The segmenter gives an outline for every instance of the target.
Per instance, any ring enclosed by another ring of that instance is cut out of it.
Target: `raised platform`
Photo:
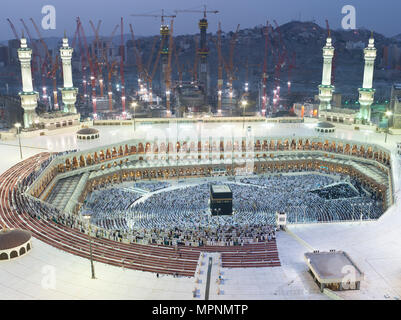
[[[360,281],[363,280],[364,275],[347,254],[343,251],[339,251],[321,252],[317,251],[315,252],[309,252],[304,255],[307,264],[314,279],[320,287],[321,291],[326,287],[333,290],[360,289]]]

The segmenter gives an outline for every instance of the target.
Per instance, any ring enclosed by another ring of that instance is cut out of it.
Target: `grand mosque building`
[[[401,234],[400,171],[399,136],[379,133],[369,119],[374,98],[373,77],[376,52],[373,33],[364,52],[365,65],[362,87],[358,89],[360,109],[356,115],[343,115],[349,120],[333,124],[330,120],[332,95],[335,89],[331,82],[332,61],[335,51],[330,34],[323,49],[322,82],[319,88],[319,117],[273,118],[260,117],[183,119],[163,118],[130,120],[95,120],[82,124],[75,106],[77,91],[72,81],[71,60],[73,50],[64,36],[60,52],[63,67],[62,111],[55,114],[36,115],[38,93],[33,90],[30,63],[32,53],[23,37],[18,51],[22,76],[21,104],[24,111],[23,128],[3,136],[7,141],[0,149],[7,157],[0,158],[0,277],[0,299],[241,299],[400,299]],[[228,185],[232,191],[233,214],[228,216],[211,216],[209,209],[209,185]],[[356,274],[352,281],[344,281],[347,266]]]

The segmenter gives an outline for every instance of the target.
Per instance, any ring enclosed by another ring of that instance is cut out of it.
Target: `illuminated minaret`
[[[369,40],[368,48],[367,46],[364,50],[364,56],[365,62],[363,84],[362,88],[358,88],[359,94],[360,113],[359,116],[363,122],[370,122],[371,114],[371,106],[374,100],[375,89],[373,89],[373,82],[374,64],[376,56],[377,51],[374,45],[373,31]]]
[[[63,43],[60,49],[60,56],[62,61],[63,71],[63,82],[64,84],[61,90],[62,94],[62,99],[64,106],[63,112],[77,113],[75,105],[77,92],[77,88],[73,88],[72,71],[71,63],[73,48],[69,47],[68,39],[64,33]]]
[[[22,35],[20,42],[20,47],[18,50],[18,57],[21,64],[22,90],[19,94],[21,98],[21,105],[24,110],[24,128],[29,128],[35,120],[36,116],[35,110],[37,106],[38,92],[33,90],[32,77],[31,67],[32,49],[28,48],[26,38]]]
[[[334,86],[331,83],[332,65],[332,61],[334,54],[334,48],[332,45],[332,40],[329,31],[329,34],[326,40],[326,44],[323,48],[323,61],[322,82],[319,86],[319,101],[320,99],[319,111],[329,110],[331,107],[332,94],[334,90]]]

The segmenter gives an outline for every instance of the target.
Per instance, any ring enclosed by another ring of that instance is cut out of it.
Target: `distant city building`
[[[400,69],[401,67],[401,49],[398,45],[394,44],[392,44],[387,46],[387,45],[383,46],[383,54],[381,66],[387,69]]]
[[[354,123],[358,115],[358,111],[356,110],[349,109],[345,108],[333,108],[330,110],[320,111],[319,114],[319,120],[324,121],[341,123],[350,125]]]
[[[356,41],[358,42],[351,41],[347,41],[346,44],[346,48],[347,50],[351,50],[364,49],[365,45],[366,44],[362,41]]]
[[[20,47],[20,41],[17,39],[13,39],[8,41],[8,64],[16,64],[19,62],[18,55],[18,50]]]
[[[0,45],[0,66],[4,66],[8,64],[8,48],[9,47]]]
[[[126,48],[126,56],[125,54],[126,59],[126,63],[130,65],[132,65],[136,63],[136,57],[134,47],[135,49],[134,43],[132,40],[128,40],[127,42],[126,40],[125,50]]]

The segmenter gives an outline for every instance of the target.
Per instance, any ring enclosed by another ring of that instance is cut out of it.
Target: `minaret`
[[[20,40],[20,47],[18,50],[18,57],[21,64],[22,86],[23,86],[22,91],[18,93],[21,98],[21,105],[24,110],[24,128],[29,128],[33,122],[36,115],[35,110],[37,106],[38,93],[33,90],[32,78],[31,65],[32,51],[27,45],[27,41],[22,34],[22,38]]]
[[[71,63],[73,48],[69,47],[68,40],[65,33],[64,34],[63,43],[60,49],[60,56],[62,60],[63,72],[63,80],[64,84],[61,90],[62,94],[62,99],[64,106],[63,112],[67,112],[72,113],[77,113],[75,105],[76,100],[77,88],[73,88],[72,71]]]
[[[363,84],[362,88],[358,89],[359,93],[360,115],[359,113],[360,119],[364,122],[370,122],[371,114],[371,106],[374,100],[375,89],[373,89],[373,82],[374,64],[376,56],[377,51],[374,45],[373,31],[369,40],[368,48],[367,46],[364,50],[364,56],[365,62]]]
[[[322,82],[319,86],[319,101],[320,99],[319,111],[329,110],[331,107],[332,94],[334,90],[334,86],[331,83],[332,65],[332,61],[334,54],[334,48],[332,45],[332,41],[331,36],[329,30],[329,34],[326,40],[326,44],[323,48],[323,63]]]

